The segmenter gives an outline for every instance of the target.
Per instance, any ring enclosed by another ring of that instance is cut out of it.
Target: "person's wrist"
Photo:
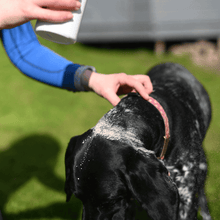
[[[97,81],[97,77],[96,77],[99,73],[92,71],[92,72],[89,79],[88,86],[90,89],[90,91],[96,91],[94,90],[95,88],[95,84]]]
[[[86,91],[92,91],[92,89],[89,84],[89,83],[91,76],[94,72],[88,69],[86,70],[85,71],[81,76],[80,79],[81,77],[81,84]]]
[[[90,86],[89,85],[90,78],[93,72],[96,72],[96,69],[94,67],[90,66],[80,66],[76,71],[75,75],[74,76],[74,85],[76,89],[76,91],[90,91],[92,90]]]

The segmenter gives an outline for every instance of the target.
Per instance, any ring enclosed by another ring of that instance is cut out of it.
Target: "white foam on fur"
[[[121,126],[115,125],[114,124],[109,122],[109,118],[108,116],[115,113],[114,110],[112,110],[106,115],[100,119],[96,126],[93,128],[93,132],[95,136],[98,135],[103,137],[107,139],[108,140],[117,140],[121,142],[129,144],[131,146],[136,150],[140,150],[146,154],[154,154],[154,151],[147,150],[147,149],[143,147],[144,145],[142,141],[138,139],[136,135],[135,136],[135,131],[131,128],[126,129]]]

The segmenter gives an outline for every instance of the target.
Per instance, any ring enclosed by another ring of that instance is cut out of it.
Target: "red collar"
[[[157,108],[157,109],[160,113],[163,118],[165,127],[165,130],[164,143],[162,151],[160,157],[157,158],[163,160],[165,156],[167,149],[169,141],[170,136],[169,125],[168,117],[167,117],[166,113],[163,108],[158,101],[151,97],[150,97],[148,101],[155,107]]]

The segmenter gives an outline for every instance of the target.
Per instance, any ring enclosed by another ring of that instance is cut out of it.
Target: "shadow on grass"
[[[55,174],[54,169],[60,149],[59,141],[48,135],[42,135],[34,134],[18,140],[4,151],[0,153],[0,175],[1,179],[0,184],[0,209],[4,220],[15,219],[33,219],[42,218],[47,219],[60,217],[62,219],[77,219],[81,212],[81,203],[76,199],[72,197],[72,202],[68,203],[64,202],[51,204],[47,207],[31,210],[29,210],[15,214],[5,213],[5,207],[10,197],[21,187],[34,177],[36,179],[47,187],[59,192],[63,192],[64,188],[64,180]]]
[[[75,202],[63,203],[55,203],[49,206],[42,208],[30,210],[24,211],[26,212],[21,212],[17,214],[7,214],[6,219],[4,216],[3,220],[7,220],[14,219],[18,220],[21,219],[23,220],[28,219],[26,220],[33,219],[52,219],[56,218],[56,219],[75,220],[80,219],[81,213],[81,204],[79,201],[75,200],[73,201]],[[74,211],[73,209],[74,206]]]

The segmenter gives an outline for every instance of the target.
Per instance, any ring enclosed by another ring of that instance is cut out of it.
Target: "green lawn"
[[[0,209],[3,213],[4,220],[38,219],[42,220],[81,219],[81,203],[73,197],[69,203],[65,203],[64,182],[65,178],[64,167],[64,156],[68,141],[72,136],[80,134],[95,125],[100,118],[111,108],[110,103],[93,93],[74,93],[41,84],[21,74],[10,62],[1,45],[0,47],[1,58],[0,63],[1,68],[0,81],[0,135],[1,139],[0,146]],[[42,43],[73,62],[95,66],[98,72],[103,73],[125,72],[129,74],[143,74],[153,66],[159,63],[168,61],[177,62],[185,66],[203,83],[211,97],[213,109],[213,119],[204,144],[209,162],[209,172],[206,188],[211,212],[213,219],[219,219],[220,213],[219,205],[220,201],[220,100],[220,74],[210,70],[193,65],[187,57],[180,58],[169,55],[158,57],[154,56],[153,52],[144,48],[126,49],[108,49],[79,44],[64,46],[41,40]]]

